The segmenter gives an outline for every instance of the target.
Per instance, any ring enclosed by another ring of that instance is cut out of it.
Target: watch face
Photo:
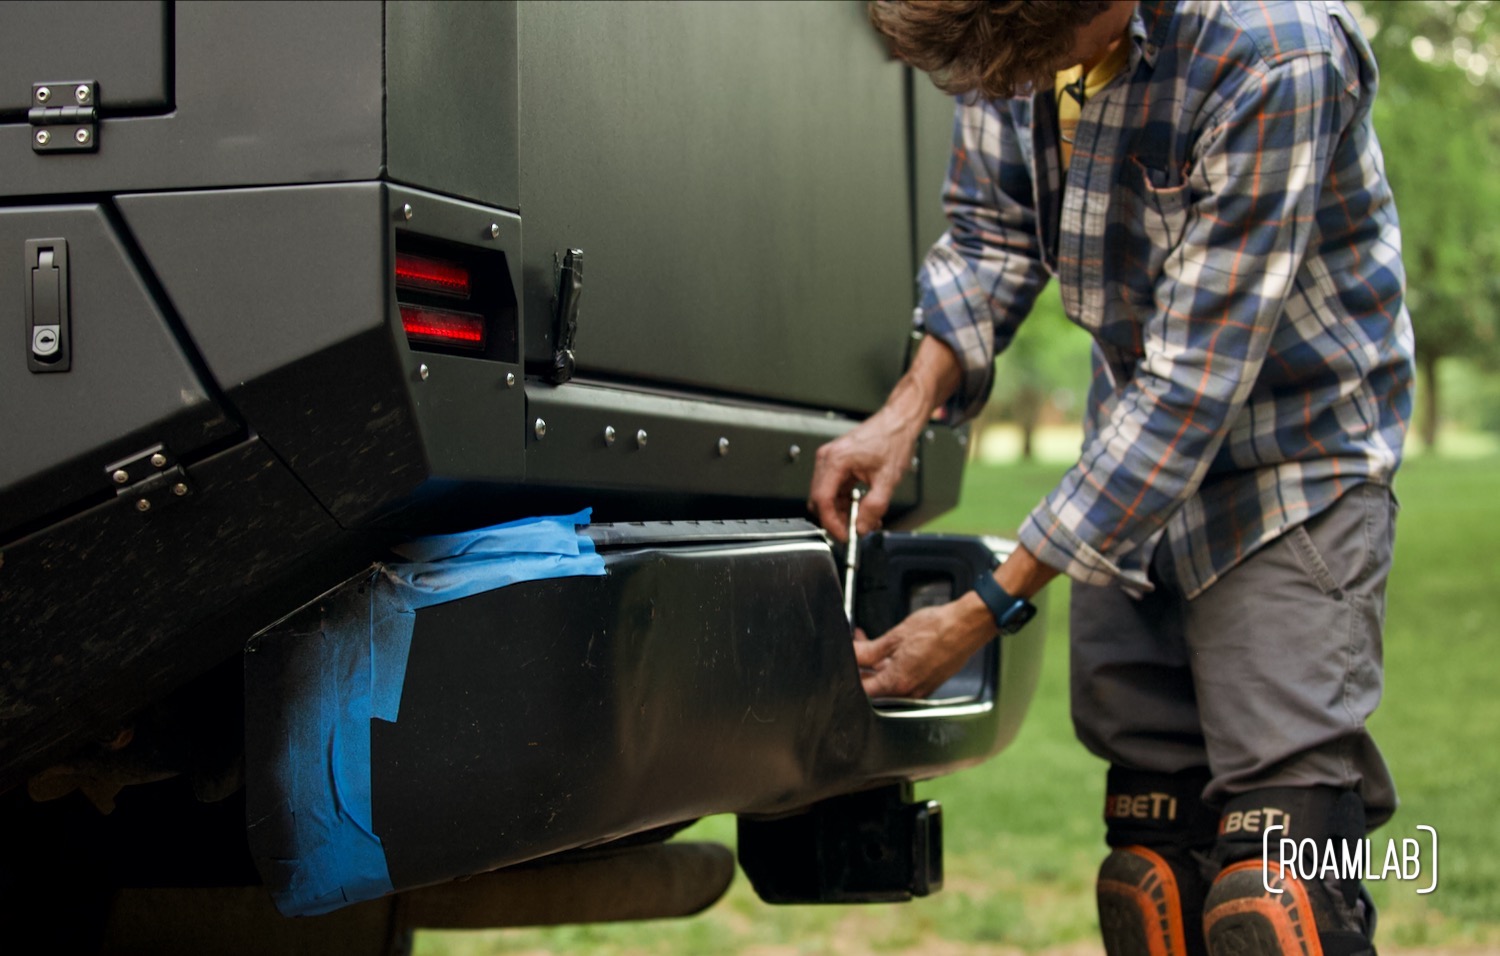
[[[1034,605],[1023,599],[1017,599],[1005,613],[1000,623],[1003,630],[1009,633],[1014,633],[1019,630],[1035,616],[1037,610]]]

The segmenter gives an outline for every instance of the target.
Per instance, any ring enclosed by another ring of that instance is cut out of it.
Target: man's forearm
[[[960,363],[951,349],[939,338],[929,335],[924,337],[908,371],[893,390],[886,404],[896,419],[909,427],[914,436],[930,418],[932,411],[943,404],[960,385],[962,373]],[[1019,546],[994,574],[998,583],[1011,595],[1030,598],[1042,589],[1060,571],[1041,562],[1023,546]]]
[[[893,389],[882,410],[914,436],[929,420],[933,411],[949,399],[959,387],[962,379],[962,370],[958,359],[950,347],[934,336],[926,335],[922,340],[909,368]]]

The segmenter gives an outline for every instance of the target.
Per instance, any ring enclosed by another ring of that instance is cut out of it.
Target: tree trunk
[[[1427,450],[1434,452],[1439,418],[1439,404],[1438,355],[1428,352],[1419,358],[1422,377],[1425,382],[1425,399],[1420,410],[1419,421],[1419,437]]]
[[[1015,402],[1016,419],[1021,430],[1022,445],[1021,450],[1021,460],[1028,463],[1034,460],[1034,439],[1045,398],[1041,390],[1026,384],[1020,389]]]

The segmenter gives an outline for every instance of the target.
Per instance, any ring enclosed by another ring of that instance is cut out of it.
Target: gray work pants
[[[1384,591],[1392,554],[1395,502],[1387,487],[1367,482],[1347,491],[1333,506],[1256,551],[1191,601],[1170,585],[1170,549],[1164,541],[1158,549],[1152,576],[1157,589],[1137,602],[1116,588],[1073,584],[1071,615],[1072,713],[1077,737],[1096,755],[1126,768],[1169,773],[1207,766],[1212,777],[1203,795],[1213,805],[1237,794],[1266,787],[1326,785],[1361,793],[1370,827],[1384,822],[1396,808],[1396,795],[1391,775],[1365,724],[1381,698]]]

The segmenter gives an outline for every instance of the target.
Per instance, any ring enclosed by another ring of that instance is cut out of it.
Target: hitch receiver
[[[762,901],[775,904],[902,902],[940,890],[943,881],[941,809],[937,801],[912,802],[912,784],[905,782],[874,790],[825,800],[793,815],[767,820],[738,818],[738,849],[740,863]]]

